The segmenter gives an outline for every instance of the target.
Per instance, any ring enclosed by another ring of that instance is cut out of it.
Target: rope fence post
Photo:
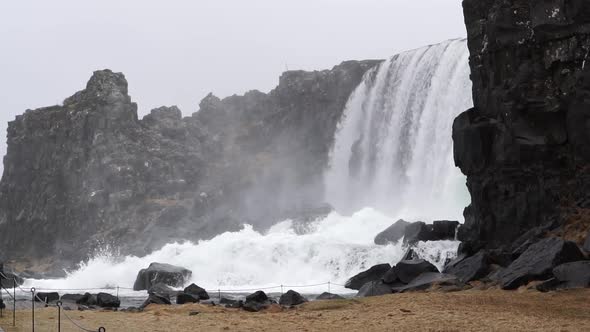
[[[221,302],[221,292],[219,288],[218,290],[218,298],[220,304]]]
[[[283,285],[279,286],[281,287],[281,295],[284,295],[283,290]]]
[[[57,301],[56,306],[57,304],[58,314],[58,332],[62,331],[61,330],[61,311],[62,301]]]
[[[17,326],[16,325],[16,281],[17,283],[16,277],[13,277],[13,327]]]
[[[116,294],[117,299],[119,299],[119,286],[117,286],[117,294],[116,292],[117,296]]]
[[[331,293],[331,281],[329,281],[328,284],[328,293]]]
[[[31,300],[32,302],[31,307],[32,305],[32,332],[36,331],[35,330],[35,292],[36,290],[33,286],[30,291],[31,291],[32,296]]]

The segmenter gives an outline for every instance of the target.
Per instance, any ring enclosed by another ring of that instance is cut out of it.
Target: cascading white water
[[[411,220],[431,221],[437,219],[463,220],[462,211],[469,201],[464,177],[453,162],[451,133],[453,120],[458,114],[472,106],[471,83],[469,79],[468,52],[465,40],[454,40],[400,54],[386,61],[379,67],[367,74],[348,102],[335,139],[330,167],[326,173],[326,200],[342,213],[351,213],[365,207],[373,207],[390,215]]]
[[[210,240],[196,243],[171,244],[145,257],[118,257],[111,254],[99,255],[61,280],[28,280],[26,285],[41,288],[97,288],[109,286],[131,287],[138,271],[153,262],[162,262],[186,267],[193,271],[192,281],[205,288],[231,290],[281,285],[305,285],[328,282],[342,284],[351,276],[373,265],[387,262],[395,265],[405,253],[401,243],[384,246],[374,245],[374,237],[401,217],[409,219],[459,218],[468,200],[463,177],[453,165],[452,157],[451,126],[455,115],[471,106],[468,57],[465,41],[456,40],[404,53],[392,58],[365,76],[363,81],[350,98],[336,138],[330,168],[326,174],[328,200],[338,211],[308,225],[304,233],[289,220],[279,223],[266,232],[260,234],[247,225],[242,231],[224,233]],[[416,251],[440,268],[446,257],[455,254],[458,244],[454,241],[418,243]],[[297,289],[303,292],[324,292],[327,286]],[[333,285],[332,292],[344,292],[343,288]]]

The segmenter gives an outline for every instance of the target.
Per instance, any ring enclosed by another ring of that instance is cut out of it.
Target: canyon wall
[[[579,242],[590,226],[590,164],[590,63],[588,57],[590,50],[590,2],[583,0],[464,0],[463,4],[468,36],[474,107],[457,117],[453,126],[454,152],[455,162],[467,176],[472,202],[465,210],[465,224],[460,230],[459,236],[465,251],[474,252],[481,248],[512,250],[519,244],[518,237],[527,232],[552,232]]]

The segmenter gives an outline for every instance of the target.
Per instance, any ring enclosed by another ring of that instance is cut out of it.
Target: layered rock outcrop
[[[50,257],[55,258],[52,266],[68,266],[105,248],[131,254],[142,255],[174,240],[209,238],[221,232],[239,228],[243,222],[264,228],[271,220],[319,205],[322,185],[321,175],[327,161],[337,123],[348,97],[361,80],[364,73],[380,61],[350,61],[328,70],[314,72],[292,71],[283,74],[276,89],[267,94],[255,91],[222,99],[209,95],[201,102],[199,111],[185,118],[177,107],[164,107],[156,109],[142,119],[137,117],[137,106],[128,94],[127,82],[123,74],[105,70],[95,72],[85,89],[66,99],[62,105],[27,111],[8,124],[8,153],[4,159],[4,172],[0,186],[0,250],[6,258],[36,265]]]
[[[471,205],[465,209],[465,225],[459,230],[459,237],[464,243],[463,250],[474,253],[481,248],[499,248],[511,250],[512,242],[528,230],[545,224],[547,232],[559,227],[560,235],[566,238],[580,236],[567,233],[572,228],[581,234],[590,227],[587,216],[590,205],[590,64],[590,2],[582,0],[557,1],[507,0],[464,0],[463,4],[468,35],[473,86],[474,108],[458,116],[453,126],[454,154],[456,163],[468,177],[467,183],[472,199]]]

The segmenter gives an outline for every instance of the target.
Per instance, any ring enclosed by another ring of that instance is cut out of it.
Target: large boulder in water
[[[206,290],[200,287],[193,283],[184,289],[184,293],[190,294],[195,296],[201,300],[206,300],[210,299],[210,298]]]
[[[279,304],[285,306],[293,306],[302,304],[306,302],[308,302],[308,300],[299,293],[295,291],[291,290],[290,290],[281,296],[279,300]]]
[[[405,283],[409,283],[417,277],[422,274],[426,272],[438,272],[437,268],[434,265],[427,261],[422,259],[418,259],[414,260],[409,260],[401,261],[395,266],[397,277],[401,282]]]
[[[406,227],[411,223],[401,219],[396,222],[380,233],[374,238],[374,243],[378,245],[386,245],[390,243],[393,243],[398,241],[404,236]]]
[[[159,294],[163,295],[164,294],[170,297],[175,296],[178,292],[169,286],[163,283],[158,283],[156,284],[151,286],[148,290],[148,294]]]
[[[376,281],[380,280],[385,273],[391,269],[391,264],[378,264],[365,271],[362,272],[352,277],[345,283],[345,287],[350,289],[359,290],[365,284],[371,281]]]
[[[489,259],[487,253],[481,249],[476,255],[469,257],[465,258],[458,262],[450,264],[445,268],[444,273],[451,274],[457,276],[460,281],[465,283],[471,281],[479,279],[489,274],[490,268]]]
[[[154,285],[160,283],[174,287],[182,287],[191,276],[192,272],[186,268],[160,263],[151,263],[147,269],[142,269],[138,274],[135,282],[133,288],[135,291],[144,290],[149,290]]]
[[[411,291],[425,290],[430,288],[435,285],[448,286],[455,286],[460,284],[460,283],[456,276],[434,272],[426,272],[421,274],[409,283],[409,284],[401,286],[393,287],[391,288],[392,292],[397,293],[401,293]]]
[[[434,239],[432,225],[428,225],[425,223],[420,221],[412,223],[405,228],[404,237],[404,243],[410,244],[414,244],[420,241],[430,241]]]
[[[534,280],[543,280],[552,277],[553,272],[553,268],[564,263],[582,260],[583,256],[578,247],[575,243],[563,240],[559,238],[546,238],[532,245],[521,255],[505,269],[504,269],[494,276],[499,282],[503,289],[515,289]]]
[[[432,227],[432,231],[434,240],[451,240],[455,239],[456,232],[460,224],[458,221],[441,220],[433,221]]]
[[[375,281],[371,281],[364,284],[357,293],[356,297],[363,297],[378,296],[392,294],[392,289],[390,285],[384,284],[380,279]]]

